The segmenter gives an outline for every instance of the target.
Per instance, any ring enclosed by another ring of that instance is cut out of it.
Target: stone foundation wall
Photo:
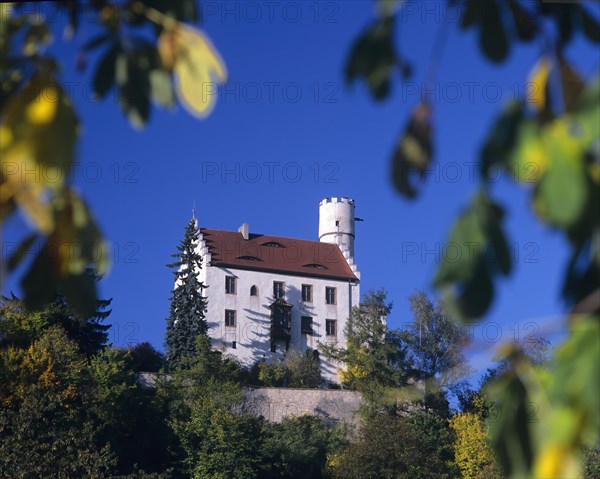
[[[310,414],[319,416],[331,423],[342,421],[350,424],[356,421],[356,413],[361,403],[362,398],[361,394],[355,391],[319,389],[267,388],[245,388],[246,396],[245,410],[253,414],[261,416],[272,422],[280,422],[285,416],[299,416],[303,414]]]
[[[361,394],[355,391],[328,389],[265,388],[257,387],[245,387],[245,401],[241,409],[257,416],[262,416],[267,420],[273,422],[281,422],[284,417],[291,416],[299,416],[303,414],[310,414],[319,416],[332,424],[343,421],[349,424],[355,424],[357,419],[355,414],[360,406],[362,398]],[[138,381],[142,387],[152,389],[156,387],[157,373],[141,372],[138,376]],[[165,379],[170,379],[168,374]]]

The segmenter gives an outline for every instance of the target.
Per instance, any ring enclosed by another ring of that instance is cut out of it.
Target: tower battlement
[[[328,203],[346,203],[351,205],[355,205],[355,200],[352,199],[347,197],[328,197],[323,199],[319,202],[319,206],[321,206]]]

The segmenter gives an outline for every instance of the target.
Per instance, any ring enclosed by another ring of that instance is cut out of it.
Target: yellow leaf
[[[55,118],[57,110],[60,94],[55,85],[48,85],[43,88],[33,102],[28,106],[26,112],[27,118],[33,125],[41,125],[49,123]]]
[[[220,55],[207,36],[200,31],[186,26],[180,26],[173,32],[178,35],[177,42],[181,46],[176,53],[174,69],[176,80],[176,89],[178,97],[185,108],[193,115],[200,118],[208,116],[214,107],[217,99],[216,94],[217,85],[226,81],[227,77],[226,67]]]
[[[9,128],[4,125],[0,125],[0,150],[1,150],[7,147],[11,144],[13,140],[13,136],[12,132]]]
[[[542,450],[536,457],[533,472],[533,479],[548,479],[574,477],[581,477],[579,462],[577,458],[569,448],[557,445],[551,445]]]
[[[538,111],[542,110],[545,106],[546,102],[546,88],[551,67],[550,59],[546,56],[543,56],[536,64],[529,75],[528,86],[531,86],[531,94],[528,98],[528,102],[532,104]]]
[[[23,94],[13,96],[5,107],[0,130],[0,154],[2,158],[2,196],[0,200],[0,206],[3,210],[10,204],[18,204],[41,232],[47,233],[53,229],[53,223],[48,194],[51,190],[57,191],[62,188],[74,159],[74,150],[78,132],[78,120],[67,96],[56,82],[49,75],[36,75],[23,88]]]
[[[41,165],[35,162],[32,151],[29,145],[23,142],[10,149],[3,154],[2,169],[2,176],[4,181],[0,186],[0,204],[4,205],[14,198],[27,215],[41,232],[47,233],[53,229],[53,222],[51,210],[47,202],[43,198],[44,187],[42,179],[43,174]]]
[[[527,123],[522,126],[519,131],[517,145],[513,154],[511,170],[516,180],[521,182],[532,183],[538,182],[548,168],[550,157],[547,146],[544,140],[541,130],[533,123]]]
[[[183,47],[183,46],[179,40],[179,36],[175,30],[169,30],[165,29],[158,38],[157,49],[163,65],[167,70],[171,71],[175,64],[175,60],[178,53]]]

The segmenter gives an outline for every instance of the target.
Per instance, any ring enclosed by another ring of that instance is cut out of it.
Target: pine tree
[[[167,320],[166,342],[167,360],[170,370],[188,367],[196,352],[196,340],[199,335],[207,335],[207,324],[205,319],[206,305],[206,299],[202,295],[204,286],[198,277],[201,267],[202,257],[195,251],[199,238],[199,231],[194,217],[186,226],[184,237],[177,248],[178,252],[171,255],[178,260],[166,266],[174,268],[175,284],[171,298],[170,314]]]

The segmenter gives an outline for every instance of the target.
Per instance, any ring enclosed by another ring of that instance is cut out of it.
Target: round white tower
[[[354,258],[355,220],[354,212],[355,208],[355,200],[345,197],[332,197],[321,200],[319,204],[319,241],[329,243],[334,243],[338,245],[342,251],[347,253],[350,258]]]

